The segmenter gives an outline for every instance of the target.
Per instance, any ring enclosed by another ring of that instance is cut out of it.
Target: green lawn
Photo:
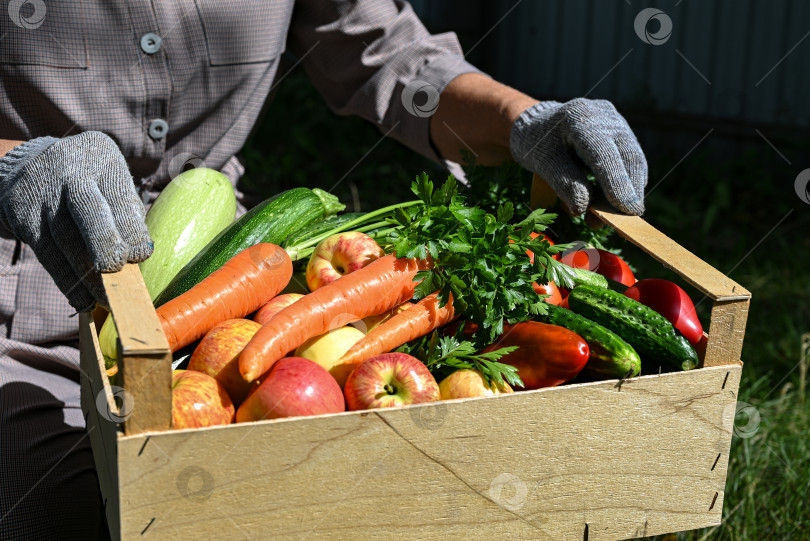
[[[805,400],[805,379],[809,350],[801,359],[803,334],[810,331],[810,206],[797,199],[792,182],[801,167],[785,165],[764,143],[754,153],[723,160],[697,152],[682,163],[648,196],[645,219],[753,292],[743,355],[744,367],[739,400],[752,404],[761,420],[752,437],[733,437],[722,527],[678,534],[676,539],[804,539],[810,524],[810,514],[805,510],[810,496],[810,450],[806,439],[810,429],[810,402]],[[247,183],[260,195],[299,185],[331,189],[353,210],[368,210],[409,198],[408,188],[416,173],[426,169],[435,179],[445,175],[433,164],[401,146],[358,118],[339,118],[331,114],[304,77],[296,73],[289,76],[280,87],[276,102],[246,147]],[[631,246],[615,241],[641,276],[669,277],[658,265]],[[649,153],[651,187],[678,163],[682,156]],[[699,302],[699,311],[704,322],[710,302]],[[736,419],[740,428],[748,423],[743,413]],[[694,290],[686,289],[697,300],[701,298]]]

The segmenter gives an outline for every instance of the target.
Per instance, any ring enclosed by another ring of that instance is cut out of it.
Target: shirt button
[[[148,130],[149,136],[156,140],[163,139],[166,135],[168,131],[168,124],[165,120],[161,119],[154,119],[150,124]]]
[[[147,33],[142,36],[140,43],[142,50],[146,53],[151,55],[159,51],[162,43],[162,38],[156,34],[152,33]]]

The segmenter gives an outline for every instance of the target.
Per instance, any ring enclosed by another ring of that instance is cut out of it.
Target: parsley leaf
[[[425,204],[406,208],[391,221],[400,226],[391,236],[396,257],[433,257],[435,268],[418,273],[414,280],[421,280],[413,299],[418,300],[438,290],[442,305],[452,300],[455,311],[479,326],[471,342],[476,351],[493,342],[502,334],[504,321],[511,323],[528,320],[535,315],[545,313],[546,307],[532,286],[534,282],[544,284],[553,279],[562,286],[572,287],[571,276],[552,256],[567,247],[563,245],[552,246],[540,237],[532,239],[530,233],[544,231],[557,215],[541,209],[532,212],[517,224],[509,224],[514,214],[514,207],[509,201],[499,206],[495,216],[481,208],[468,205],[463,196],[457,194],[457,183],[451,175],[438,190],[426,174],[422,172],[412,185],[412,190]],[[534,254],[534,262],[526,255],[527,250]]]
[[[464,330],[461,326],[455,336],[444,336],[440,337],[436,331],[429,335],[424,336],[400,347],[396,351],[410,354],[421,360],[439,381],[454,371],[460,369],[471,369],[480,372],[489,386],[494,382],[501,385],[505,382],[514,387],[523,387],[523,383],[518,374],[518,370],[513,366],[497,362],[504,356],[518,349],[515,345],[484,353],[476,353],[476,348],[472,342],[460,338]]]

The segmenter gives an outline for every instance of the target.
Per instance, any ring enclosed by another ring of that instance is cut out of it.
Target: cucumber
[[[590,285],[595,287],[608,288],[608,282],[607,278],[600,274],[583,268],[570,267],[574,274],[572,278],[575,286],[586,285]]]
[[[234,221],[236,210],[236,200],[232,184],[224,175],[217,171],[205,168],[196,168],[178,175],[164,189],[150,208],[145,218],[145,222],[154,243],[154,250],[152,256],[138,265],[147,289],[153,301],[183,266],[187,263],[212,239],[226,227]],[[108,368],[114,364],[117,354],[117,334],[112,318],[108,316],[99,334],[99,344]]]
[[[252,209],[224,230],[210,242],[190,261],[181,269],[155,301],[155,306],[160,306],[184,293],[219,268],[232,257],[243,250],[258,243],[280,244],[291,235],[311,224],[342,210],[344,206],[340,204],[336,197],[318,189],[294,188],[265,201]]]
[[[623,294],[629,287],[629,286],[617,281],[606,278],[607,284],[606,288]]]
[[[677,370],[688,370],[696,367],[699,363],[696,351],[683,336],[679,334],[668,320],[650,308],[618,292],[591,286],[583,285],[572,290],[568,298],[568,304],[572,310],[616,333],[633,347],[642,356],[646,365],[647,360]]]
[[[641,359],[633,347],[612,331],[581,315],[561,307],[553,305],[547,305],[547,314],[536,316],[535,320],[563,327],[576,333],[588,344],[590,351],[590,357],[581,374],[589,378],[598,379],[606,379],[632,377],[639,375],[641,367]]]

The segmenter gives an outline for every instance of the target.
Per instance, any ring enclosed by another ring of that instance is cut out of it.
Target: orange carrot
[[[373,329],[363,338],[353,345],[330,371],[339,382],[344,381],[355,367],[368,358],[390,351],[412,340],[430,332],[453,321],[456,317],[451,300],[442,308],[436,292],[424,298],[408,309],[397,314]]]
[[[158,308],[157,313],[172,351],[176,351],[202,337],[217,324],[228,319],[241,318],[251,313],[275,296],[289,283],[292,275],[292,263],[286,251],[277,245],[266,243],[260,243],[239,252],[221,267],[189,290]]]
[[[342,277],[327,285],[320,288],[281,310],[257,332],[244,349],[239,360],[240,371],[245,381],[253,381],[272,367],[274,363],[309,339],[357,320],[389,310],[411,298],[418,282],[412,281],[418,271],[430,268],[431,264],[425,260],[407,259],[398,259],[392,254],[378,259],[366,266]]]

